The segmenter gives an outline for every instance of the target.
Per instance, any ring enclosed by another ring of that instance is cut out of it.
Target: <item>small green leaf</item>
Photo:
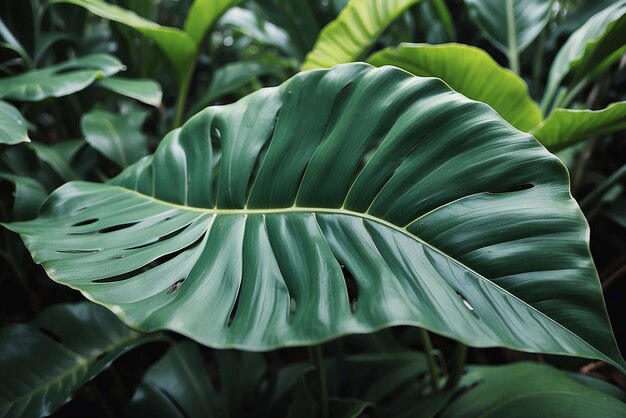
[[[553,0],[465,0],[471,20],[479,27],[486,38],[495,46],[508,56],[517,58],[526,47],[536,38],[546,25],[551,15]]]
[[[626,102],[615,102],[604,109],[598,110],[555,109],[542,123],[530,131],[540,142],[553,151],[560,150],[581,140],[626,129]]]
[[[391,65],[396,66],[418,76],[437,77],[446,82],[450,87],[468,97],[489,104],[506,120],[520,130],[527,131],[536,126],[542,121],[542,115],[536,102],[529,97],[528,88],[524,80],[511,71],[500,66],[484,51],[475,47],[459,44],[432,45],[403,43],[398,48],[388,48],[373,55],[367,60],[375,66]]]
[[[129,79],[118,77],[111,77],[97,81],[97,85],[114,92],[137,100],[144,103],[158,108],[161,104],[162,98],[162,91],[161,87],[156,81],[147,79]]]
[[[547,365],[527,362],[501,366],[471,366],[461,382],[460,395],[440,414],[441,418],[499,418],[503,417],[512,418],[540,417],[561,418],[587,418],[591,417],[618,418],[626,417],[626,405],[617,399],[572,379],[565,373]]]
[[[106,309],[88,302],[77,304],[56,305],[45,310],[32,323],[9,325],[0,331],[0,416],[7,418],[15,417],[25,418],[46,416],[70,400],[78,388],[108,367],[113,360],[129,350],[141,344],[160,338],[158,334],[144,336],[128,328]]]
[[[571,35],[557,54],[551,66],[541,107],[546,109],[551,103],[559,87],[567,77],[571,77],[573,86],[586,78],[589,80],[598,76],[612,63],[620,59],[626,48],[623,35],[626,30],[626,0],[621,0],[596,14],[591,18],[579,29]]]
[[[34,70],[15,76],[0,79],[0,98],[6,98],[23,101],[39,101],[51,97],[62,97],[84,89],[98,79],[110,76],[125,68],[115,57],[105,54],[93,54],[42,69]]]
[[[25,142],[30,142],[30,138],[28,136],[28,123],[18,110],[15,107],[8,103],[0,100],[0,144],[13,145]]]
[[[0,173],[0,178],[13,183],[15,188],[12,215],[13,220],[24,220],[31,219],[37,216],[39,208],[48,195],[46,191],[40,183],[33,179],[28,177],[12,175],[7,173]]]
[[[231,7],[241,2],[243,0],[195,0],[188,13],[184,28],[185,32],[192,38],[197,49],[208,31],[224,12]]]
[[[141,117],[135,117],[135,112],[128,115],[117,115],[106,111],[96,110],[84,114],[81,120],[81,128],[87,142],[109,159],[124,168],[140,159],[147,154],[147,139],[141,131],[141,126],[147,114],[139,111]]]
[[[302,66],[303,70],[319,68],[328,68],[340,63],[346,63],[363,59],[368,51],[387,27],[412,5],[417,3],[421,0],[350,0],[348,4],[334,21],[328,24],[321,32],[313,49],[307,56]]]

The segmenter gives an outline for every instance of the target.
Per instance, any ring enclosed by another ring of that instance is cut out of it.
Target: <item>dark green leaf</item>
[[[13,175],[5,173],[0,173],[0,178],[8,181],[14,184],[15,189],[12,216],[14,220],[24,220],[31,219],[37,216],[39,208],[49,193],[35,180],[27,177]]]
[[[17,109],[7,102],[0,100],[0,144],[14,145],[24,142],[30,142],[27,130],[28,124],[27,122]]]
[[[155,81],[147,79],[129,79],[118,77],[109,77],[98,82],[97,85],[119,94],[132,98],[152,106],[157,107],[161,106],[162,94],[161,86]]]

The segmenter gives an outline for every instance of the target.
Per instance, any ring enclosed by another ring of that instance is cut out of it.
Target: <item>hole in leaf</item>
[[[290,300],[289,313],[291,317],[295,315],[297,306],[297,302],[296,302],[295,298],[291,297]]]
[[[63,343],[63,339],[58,335],[45,327],[39,326],[38,329],[39,331],[55,341],[62,344]]]
[[[56,250],[54,251],[58,253],[75,254],[94,253],[100,252],[102,250]]]
[[[236,315],[239,305],[240,297],[241,293],[241,289],[239,289],[235,298],[235,300],[230,312],[229,316],[228,323],[227,325],[230,327]]]
[[[487,191],[487,193],[492,194],[502,194],[516,192],[526,190],[533,188],[534,188],[534,184],[518,184],[520,185],[516,185],[497,189],[499,188]]]
[[[147,243],[132,247],[126,248],[124,249],[127,250],[132,250],[144,248],[167,240],[172,238],[180,234],[186,230],[190,225],[185,225],[185,226],[165,235],[160,237],[156,240]]]
[[[86,220],[78,222],[72,225],[72,227],[84,226],[87,225],[92,224],[98,221],[98,219],[96,218],[91,218]]]
[[[457,294],[464,306],[477,318],[479,318],[479,316],[478,314],[468,300],[461,294],[457,292]]]
[[[128,223],[116,225],[101,229],[97,232],[102,233],[106,233],[120,230],[128,228],[138,224],[140,222],[131,222],[129,223]]]
[[[92,283],[106,283],[122,281],[132,278],[151,269],[167,262],[171,260],[186,251],[194,248],[201,242],[204,236],[204,233],[195,241],[189,245],[169,254],[166,254],[147,264],[141,267],[126,273],[111,277],[92,280]]]
[[[185,280],[184,278],[179,280],[174,283],[168,288],[166,293],[169,294],[170,294],[178,290],[182,285]]]
[[[359,295],[357,283],[351,273],[344,264],[340,264],[341,267],[348,295],[348,298],[352,312],[356,311],[355,310]]]

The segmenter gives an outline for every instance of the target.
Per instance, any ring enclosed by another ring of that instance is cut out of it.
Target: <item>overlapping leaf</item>
[[[85,383],[108,367],[113,360],[129,349],[142,343],[156,339],[157,335],[143,336],[131,330],[105,309],[95,304],[86,302],[74,305],[57,305],[49,308],[31,323],[10,325],[0,331],[0,415],[6,418],[13,417],[27,418],[45,416],[50,414],[57,408],[70,400],[75,391]]]
[[[27,121],[15,107],[8,103],[0,100],[0,144],[13,145],[25,142],[30,142],[30,138],[28,136]]]
[[[569,193],[566,168],[531,136],[509,126],[489,107],[452,91],[438,79],[416,77],[392,67],[374,68],[364,63],[301,73],[277,88],[263,89],[232,105],[206,109],[163,140],[154,156],[139,161],[108,184],[70,182],[52,194],[37,220],[7,225],[21,234],[35,261],[42,264],[52,279],[77,289],[112,310],[132,326],[145,331],[165,328],[177,331],[210,346],[266,350],[282,346],[311,344],[349,333],[364,333],[399,324],[420,326],[475,346],[503,346],[515,349],[598,358],[624,369],[608,321],[596,273],[588,250],[586,221]]]
[[[472,99],[489,104],[505,119],[514,126],[523,131],[527,131],[538,125],[543,120],[538,104],[529,96],[528,87],[524,80],[511,71],[501,67],[483,50],[470,46],[457,44],[432,45],[403,43],[396,48],[388,48],[371,56],[368,61],[376,66],[394,65],[418,76],[427,76],[440,78],[455,90]]]

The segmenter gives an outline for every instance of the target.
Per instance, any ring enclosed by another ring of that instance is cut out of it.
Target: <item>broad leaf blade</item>
[[[328,68],[340,63],[345,63],[362,60],[370,48],[386,28],[397,18],[412,5],[417,3],[421,0],[350,0],[348,4],[334,21],[328,24],[321,32],[313,49],[307,56],[302,66],[303,70],[319,68]]]
[[[469,418],[530,417],[571,418],[604,417],[618,418],[626,416],[626,404],[601,392],[573,380],[565,373],[546,365],[534,363],[519,363],[505,366],[472,366],[464,377],[460,384],[465,386],[476,384],[474,388],[467,390],[452,402],[441,414],[441,418],[465,417]]]
[[[518,55],[536,38],[546,25],[550,17],[553,0],[465,0],[471,20],[479,27],[486,38],[495,46],[507,55],[511,53]]]
[[[146,115],[143,111],[135,121],[135,115],[118,115],[102,110],[96,110],[84,114],[81,120],[81,128],[87,142],[102,154],[122,168],[126,167],[143,157],[148,153],[147,139],[140,129]]]
[[[626,0],[621,0],[590,18],[580,29],[573,33],[557,54],[551,66],[545,91],[542,105],[547,106],[567,76],[572,76],[574,84],[585,77],[601,75],[595,72],[598,67],[607,68],[609,64],[618,60],[626,49],[624,34],[626,30]]]
[[[393,67],[374,68],[366,64],[353,64],[299,74],[279,87],[261,90],[232,105],[206,109],[163,140],[156,153],[129,168],[108,184],[70,182],[51,195],[37,221],[7,225],[21,234],[36,262],[43,264],[50,276],[110,308],[139,330],[173,329],[209,346],[267,350],[275,347],[312,344],[350,333],[364,333],[399,324],[419,326],[474,346],[497,346],[602,359],[624,369],[609,324],[587,241],[587,223],[569,192],[566,168],[531,136],[514,129],[487,106],[454,92],[438,79],[416,77]],[[213,142],[222,154],[217,164]]]
[[[131,330],[122,323],[111,313],[97,305],[85,302],[74,305],[57,305],[47,309],[35,320],[29,324],[11,325],[0,331],[0,342],[2,346],[0,353],[0,414],[4,417],[38,417],[51,414],[54,410],[70,400],[74,392],[85,383],[108,367],[113,360],[128,350],[140,344],[157,339],[157,335],[143,336]]]
[[[626,129],[626,102],[615,102],[604,109],[598,110],[555,109],[546,120],[530,131],[540,141],[551,150],[560,150],[581,140]]]
[[[32,70],[16,76],[0,79],[0,97],[23,101],[39,101],[51,97],[62,97],[84,89],[98,79],[110,76],[125,68],[115,57],[105,54],[93,54],[38,70]]]
[[[28,123],[18,110],[10,104],[4,101],[0,101],[0,144],[13,145],[25,142],[30,142],[27,130]]]
[[[396,48],[388,48],[373,55],[367,60],[375,66],[394,65],[418,76],[427,76],[440,78],[455,90],[472,99],[489,104],[506,120],[520,130],[527,131],[538,125],[543,120],[538,104],[529,96],[528,87],[524,80],[511,71],[501,67],[483,50],[471,46],[456,44],[433,45],[405,43]]]
[[[161,104],[162,98],[162,91],[161,87],[156,81],[148,79],[130,79],[118,77],[109,77],[98,82],[97,85],[111,91],[137,100],[141,102],[158,108]]]
[[[190,9],[185,24],[184,31],[194,40],[197,49],[208,31],[211,27],[227,9],[238,4],[242,0],[195,0]]]
[[[196,46],[193,39],[187,34],[179,29],[163,26],[142,17],[129,10],[124,9],[118,6],[106,2],[102,0],[52,0],[53,3],[68,3],[83,7],[92,13],[103,18],[123,24],[133,28],[154,41],[168,58],[176,73],[179,81],[192,69],[194,59],[196,52]]]

